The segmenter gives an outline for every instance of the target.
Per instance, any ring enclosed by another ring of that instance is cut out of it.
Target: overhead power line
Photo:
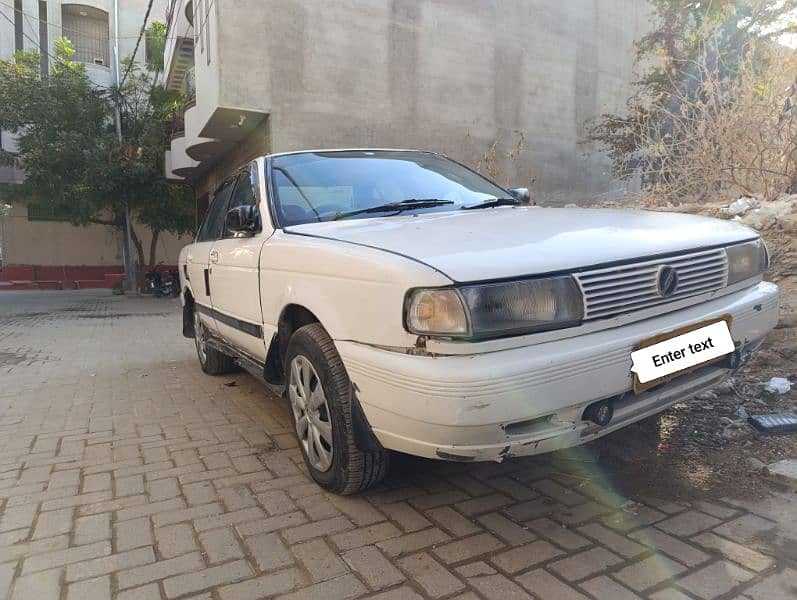
[[[122,88],[134,64],[134,60],[139,48],[140,43],[146,31],[147,24],[154,0],[149,0],[142,25],[132,54],[131,59],[119,84],[119,89]],[[118,62],[119,58],[117,55],[116,59]]]

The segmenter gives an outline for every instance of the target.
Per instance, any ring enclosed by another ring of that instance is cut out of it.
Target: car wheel
[[[300,448],[311,476],[321,487],[334,493],[346,495],[362,491],[382,480],[388,470],[389,454],[386,450],[364,451],[357,448],[354,438],[352,422],[352,386],[342,362],[331,339],[320,324],[314,323],[298,329],[291,338],[286,353],[286,367],[287,375],[286,394],[290,403],[292,418]]]
[[[209,375],[218,375],[228,373],[235,369],[235,362],[233,358],[215,349],[208,344],[208,332],[206,328],[199,317],[198,311],[194,310],[193,314],[194,326],[194,336],[197,353],[202,370]]]

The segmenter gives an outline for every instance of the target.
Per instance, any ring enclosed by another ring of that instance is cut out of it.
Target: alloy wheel
[[[325,472],[331,468],[333,457],[333,442],[332,425],[329,407],[320,379],[313,365],[306,357],[299,355],[291,360],[288,391],[295,420],[297,434],[309,463],[318,471]]]

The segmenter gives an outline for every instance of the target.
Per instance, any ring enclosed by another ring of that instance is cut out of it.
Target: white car
[[[390,450],[451,461],[495,461],[582,444],[658,412],[720,382],[747,360],[778,320],[778,287],[761,279],[767,264],[766,248],[756,232],[735,223],[689,215],[625,210],[528,207],[528,190],[507,190],[456,162],[431,152],[369,149],[294,152],[260,157],[233,174],[216,192],[194,243],[182,249],[179,260],[185,335],[194,338],[203,371],[220,374],[238,365],[285,391],[309,474],[323,487],[343,495],[363,490],[385,476]]]

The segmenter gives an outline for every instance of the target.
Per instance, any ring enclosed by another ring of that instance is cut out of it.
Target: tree
[[[183,99],[158,83],[158,75],[162,67],[155,54],[147,70],[127,61],[124,68],[130,72],[121,88],[104,89],[93,86],[86,73],[84,65],[71,60],[74,51],[67,39],[56,41],[55,61],[50,73],[42,73],[38,52],[17,53],[13,61],[0,61],[0,120],[18,139],[18,152],[0,151],[0,162],[9,164],[16,160],[26,171],[25,182],[8,190],[11,197],[23,203],[44,203],[55,207],[75,225],[98,223],[123,229],[125,208],[129,208],[133,223],[132,234],[139,265],[154,268],[158,238],[163,231],[181,234],[191,231],[194,224],[193,195],[187,187],[167,181],[163,169],[163,157],[170,141],[171,125]],[[152,234],[147,258],[137,229],[139,225],[149,228]],[[119,144],[114,125],[114,105],[120,109],[123,142]],[[165,25],[153,24],[148,32],[150,36],[165,35]]]
[[[703,195],[714,192],[727,183],[727,174],[701,181],[688,170],[689,159],[695,159],[697,147],[722,162],[718,155],[723,149],[715,145],[729,140],[728,132],[721,133],[721,127],[731,125],[731,109],[737,124],[763,131],[770,138],[758,140],[757,146],[772,146],[784,141],[772,127],[783,123],[784,107],[783,87],[777,88],[790,74],[779,39],[783,34],[797,30],[797,26],[789,19],[797,9],[797,0],[714,0],[707,2],[680,0],[654,0],[653,29],[637,43],[636,69],[640,73],[623,115],[604,114],[589,127],[589,139],[603,145],[612,161],[615,174],[623,180],[639,174],[644,188],[668,199],[699,188]],[[738,160],[734,165],[715,165],[716,169],[734,168],[739,173]],[[751,140],[738,137],[738,151]],[[759,177],[768,167],[759,162]],[[745,186],[737,186],[743,193],[751,193]],[[738,110],[742,105],[750,110],[746,113]]]

